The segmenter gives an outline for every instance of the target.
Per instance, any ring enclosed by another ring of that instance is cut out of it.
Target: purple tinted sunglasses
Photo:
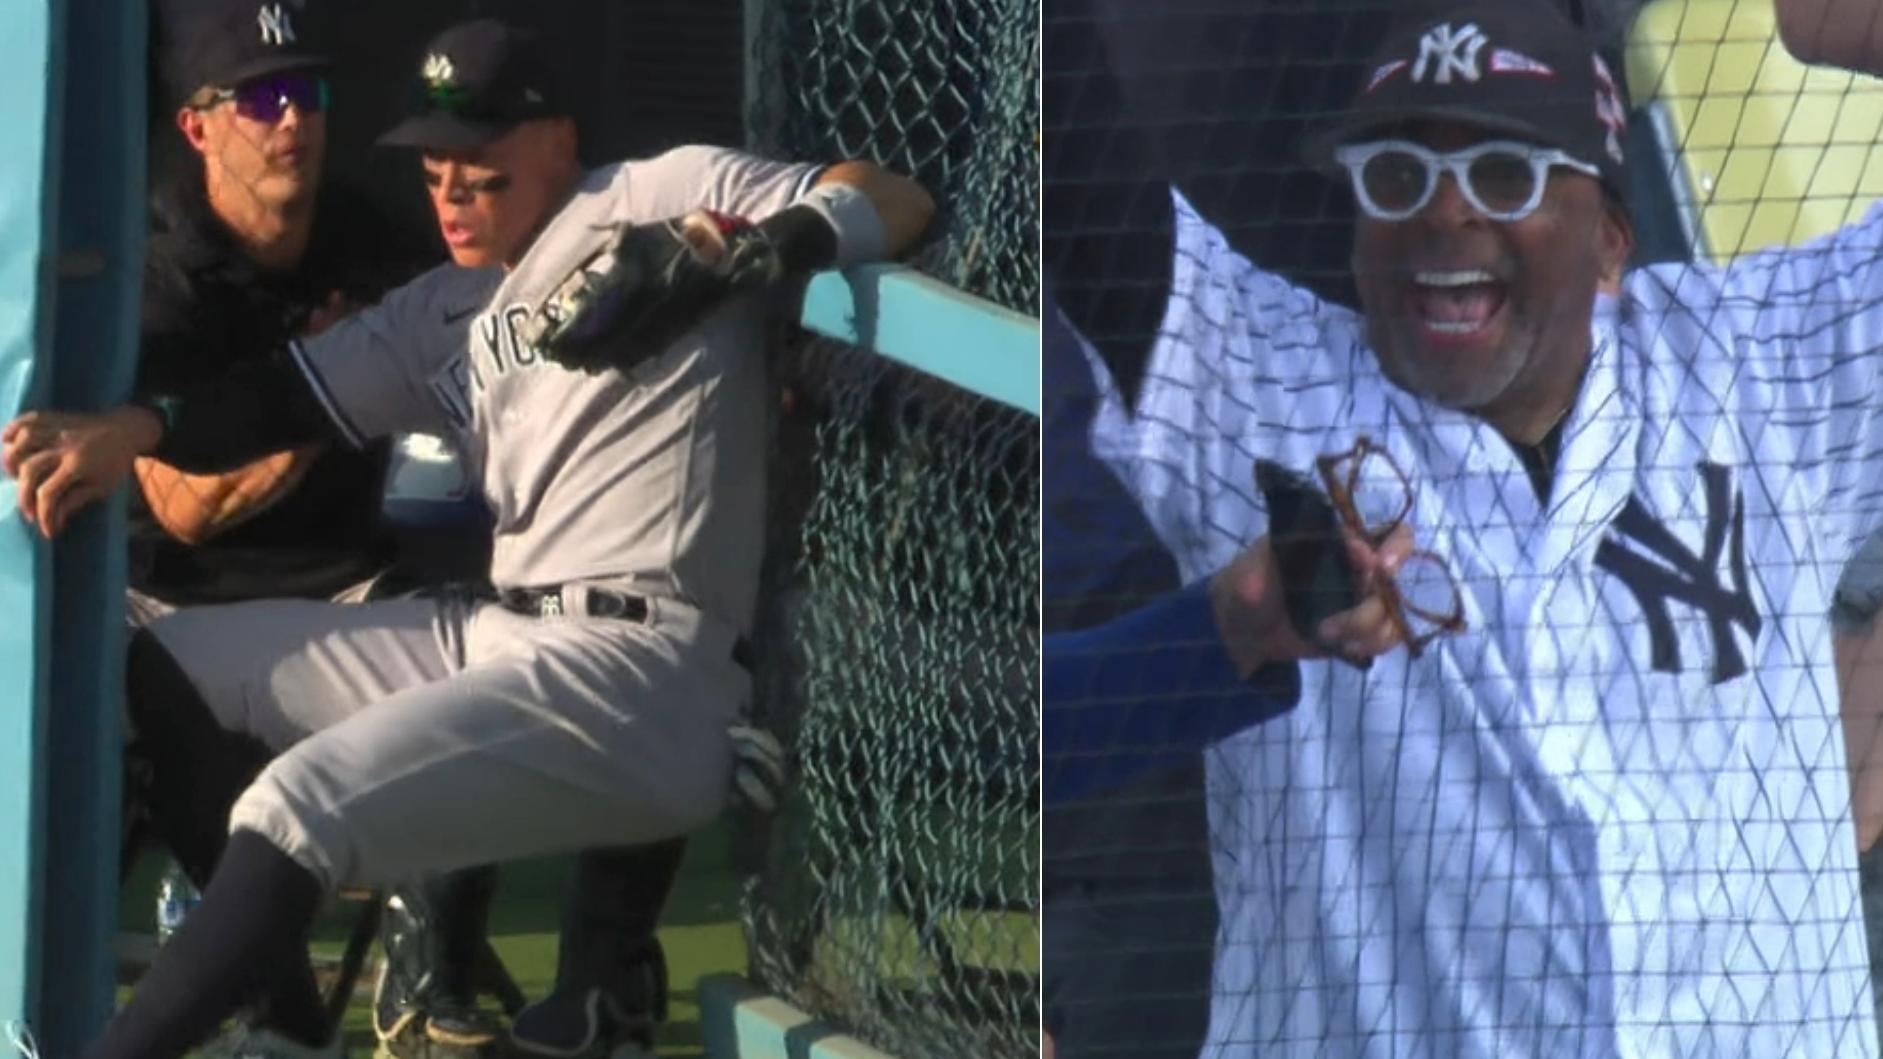
[[[290,103],[306,116],[326,110],[330,102],[330,92],[327,80],[319,75],[295,72],[257,77],[243,82],[232,88],[215,89],[202,109],[207,109],[228,101],[233,101],[238,114],[245,118],[271,125],[281,120]]]

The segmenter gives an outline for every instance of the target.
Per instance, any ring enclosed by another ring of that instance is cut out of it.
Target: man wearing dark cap
[[[1300,696],[1290,713],[1214,745],[1207,761],[1218,930],[1205,1056],[1876,1056],[1847,762],[1827,611],[1840,567],[1883,520],[1883,415],[1875,350],[1883,338],[1883,211],[1802,248],[1769,250],[1720,269],[1676,264],[1624,271],[1633,238],[1625,198],[1625,110],[1611,70],[1552,5],[1532,0],[1460,4],[1401,21],[1363,71],[1350,105],[1313,137],[1307,159],[1351,188],[1358,206],[1351,255],[1363,312],[1332,306],[1241,259],[1178,195],[1170,302],[1136,398],[1110,393],[1092,435],[1193,581],[1265,537],[1303,530],[1300,504],[1251,480],[1258,460],[1304,474],[1340,524],[1369,537],[1409,530],[1420,551],[1368,594],[1393,614],[1401,650],[1349,665],[1368,645],[1322,641],[1327,658],[1299,662]],[[1262,576],[1296,592],[1339,569],[1339,549],[1323,546]]]
[[[146,264],[139,388],[145,393],[204,380],[336,319],[346,306],[369,304],[422,269],[421,255],[386,240],[390,227],[365,198],[322,178],[331,60],[315,43],[319,22],[303,15],[302,5],[238,0],[172,0],[159,8],[157,55],[177,128],[190,150],[176,170],[159,176]],[[400,557],[380,515],[387,451],[383,442],[360,450],[317,443],[277,452],[229,472],[193,475],[150,458],[139,460],[132,512],[128,606],[133,625],[141,625],[183,606],[283,597],[359,601],[390,582],[383,576]],[[435,1014],[466,1055],[495,1038],[487,1023],[470,1018],[494,875],[482,870],[432,878],[403,887],[384,920],[389,972],[380,988],[399,1028],[422,1034]],[[206,806],[172,792],[169,832],[181,837],[175,852],[191,878],[205,882],[226,836],[227,798]],[[149,799],[144,761],[158,741],[188,742],[180,731],[152,731],[129,749],[133,822]],[[274,755],[257,742],[247,760],[231,763],[237,774],[251,777]]]
[[[370,301],[419,269],[384,245],[384,228],[357,197],[323,183],[329,60],[310,46],[292,6],[240,0],[179,0],[161,7],[162,67],[180,136],[191,150],[177,171],[159,176],[145,270],[139,385],[145,391],[211,376],[261,349],[331,321],[336,303]],[[385,447],[354,453],[320,445],[276,453],[224,474],[190,476],[154,460],[141,461],[133,527],[132,612],[141,624],[177,606],[267,596],[336,597],[371,579],[390,559],[378,525]]]
[[[159,8],[160,70],[188,156],[158,182],[146,265],[140,386],[159,387],[212,377],[229,365],[338,318],[337,305],[368,303],[421,270],[419,256],[386,242],[388,227],[367,199],[322,178],[331,59],[314,47],[317,20],[301,17],[302,5],[220,0],[176,0]],[[313,445],[277,453],[223,474],[191,475],[148,458],[139,462],[132,510],[128,605],[133,624],[142,625],[180,606],[286,596],[358,601],[374,588],[397,556],[382,526],[380,500],[387,456],[384,444],[357,451]],[[484,921],[495,877],[484,870],[440,876],[406,887],[387,912],[382,933],[389,956],[380,989],[388,1035],[439,1033],[468,1055],[495,1039],[488,1022],[473,1017]],[[189,875],[206,881],[226,829],[226,805],[195,814],[201,838],[179,850]],[[131,747],[132,793],[143,779],[144,746]],[[257,772],[273,754],[258,744],[248,770]],[[135,798],[126,815],[135,821],[143,809]]]
[[[313,47],[319,20],[301,16],[301,5],[221,0],[176,0],[162,8],[163,67],[190,162],[157,195],[146,282],[142,379],[149,388],[200,380],[338,316],[335,305],[365,305],[421,270],[417,255],[386,242],[387,225],[367,199],[321,178],[331,60]],[[133,510],[130,612],[140,626],[181,605],[289,596],[356,602],[383,585],[413,583],[410,576],[381,577],[398,556],[383,530],[380,503],[387,447],[377,444],[360,451],[319,445],[277,453],[228,473],[192,476],[151,459],[140,460]],[[375,1030],[390,1052],[474,1055],[493,1047],[500,1030],[478,1007],[480,972],[497,970],[483,935],[496,878],[492,869],[437,874],[400,885],[381,922],[386,959],[375,993]],[[613,1009],[623,1035],[645,1040],[662,1001],[660,952],[652,932],[685,846],[678,839],[645,848],[592,851],[580,860],[584,881],[568,910],[575,946],[608,947]],[[224,808],[199,815],[205,852],[220,849]],[[210,863],[191,846],[186,871],[206,880]],[[567,1002],[553,997],[533,1010],[527,1029]],[[258,771],[272,754],[258,745],[251,768]]]
[[[200,385],[184,385],[102,415],[28,414],[4,430],[6,469],[20,478],[24,514],[47,535],[60,532],[71,510],[114,488],[140,455],[203,471],[312,441],[354,445],[404,430],[453,434],[471,455],[496,522],[490,593],[357,604],[280,601],[180,610],[133,637],[126,684],[134,718],[256,737],[281,754],[233,799],[228,842],[202,898],[90,1056],[181,1056],[244,1000],[268,994],[277,1030],[312,1046],[323,1042],[306,964],[306,933],[322,897],[341,885],[372,884],[481,863],[677,837],[714,819],[731,794],[734,728],[751,693],[749,630],[761,559],[767,407],[763,346],[784,298],[809,271],[892,257],[913,245],[934,210],[921,188],[868,162],[792,166],[705,146],[583,171],[573,128],[535,39],[491,21],[446,30],[419,65],[425,110],[389,138],[416,147],[454,265],[432,271],[322,332]],[[655,239],[704,232],[738,244],[739,287],[705,243],[687,251],[687,301],[703,313],[647,361],[569,369],[530,340],[544,307],[628,230]],[[587,1055],[609,1024],[592,1014],[575,1046]],[[591,1014],[609,998],[592,989],[582,999]]]

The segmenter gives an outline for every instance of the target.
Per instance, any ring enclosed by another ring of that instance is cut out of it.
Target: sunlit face
[[[422,158],[424,180],[443,238],[455,263],[467,267],[509,266],[522,257],[540,224],[551,215],[569,189],[570,175],[576,169],[573,128],[564,118],[523,123],[495,142],[472,148],[424,151]]]
[[[1356,223],[1353,264],[1372,344],[1387,374],[1400,386],[1440,404],[1481,414],[1516,406],[1537,395],[1536,384],[1570,362],[1578,369],[1590,350],[1593,307],[1598,288],[1618,281],[1632,242],[1626,224],[1596,178],[1558,167],[1550,170],[1540,204],[1528,215],[1513,221],[1492,221],[1468,202],[1450,174],[1440,176],[1431,200],[1406,220],[1384,221],[1361,214]],[[1458,150],[1494,136],[1466,125],[1433,122],[1394,134],[1440,152]]]
[[[298,72],[257,78],[227,90],[203,90],[177,113],[177,125],[191,146],[204,158],[206,180],[223,193],[246,193],[264,206],[278,209],[314,195],[325,157],[327,87],[319,75]]]

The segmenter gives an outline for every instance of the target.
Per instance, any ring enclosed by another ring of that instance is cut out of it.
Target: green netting
[[[1039,5],[1032,0],[762,0],[757,48],[757,97],[751,108],[752,137],[764,153],[801,158],[868,158],[919,178],[943,206],[937,239],[922,266],[949,283],[1021,311],[1037,313],[1039,218]]]
[[[762,624],[765,720],[792,739],[800,774],[788,802],[771,824],[746,906],[754,971],[769,987],[904,1058],[1037,1055],[1038,759],[1038,420],[831,342],[797,348],[781,365],[791,402],[772,482],[775,519]]]
[[[772,515],[761,631],[761,713],[794,747],[799,779],[782,811],[755,832],[757,870],[745,902],[753,971],[769,988],[904,1059],[1038,1055],[1038,419],[840,344],[805,341],[775,361],[787,407],[771,473]],[[941,205],[936,235],[916,264],[952,284],[1024,312],[1037,311],[1037,8],[1032,0],[928,0],[918,3],[779,0],[763,5],[753,126],[758,148],[781,158],[868,158],[919,178]]]

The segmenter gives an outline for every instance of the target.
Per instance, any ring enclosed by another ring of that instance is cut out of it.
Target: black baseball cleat
[[[504,1034],[501,1019],[478,1006],[480,959],[483,952],[489,902],[495,887],[495,870],[482,868],[429,877],[400,888],[387,902],[380,927],[385,959],[374,993],[373,1024],[379,1046],[377,1054],[398,1059],[490,1059],[502,1053]]]
[[[609,975],[606,986],[560,986],[546,998],[526,1007],[513,1021],[509,1041],[513,1054],[548,1059],[634,1059],[652,1055],[655,1027],[666,1018],[668,991],[666,960],[657,939],[649,939],[626,966]]]
[[[401,1010],[375,1003],[374,1028],[379,1043],[374,1055],[380,1059],[493,1059],[504,1054],[504,1030],[499,1017],[474,1007],[435,1001],[420,1010]]]

